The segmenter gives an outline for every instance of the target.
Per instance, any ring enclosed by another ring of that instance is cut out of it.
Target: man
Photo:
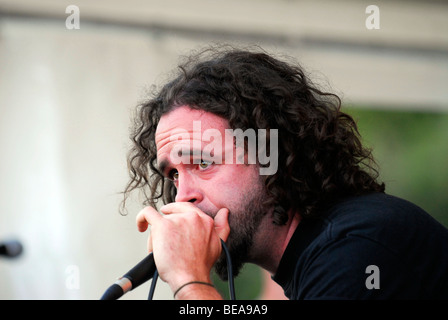
[[[230,251],[235,276],[244,263],[255,263],[268,271],[290,299],[299,299],[448,298],[448,231],[421,209],[410,203],[384,193],[385,185],[379,182],[370,151],[362,146],[355,122],[351,117],[340,110],[341,102],[336,95],[318,90],[300,67],[277,59],[265,53],[223,48],[206,50],[183,64],[178,75],[151,98],[139,107],[133,135],[134,146],[129,156],[131,179],[125,193],[141,188],[147,197],[147,206],[137,216],[138,229],[142,232],[151,226],[148,247],[153,253],[160,277],[170,285],[176,299],[221,299],[211,281],[210,274],[212,267],[225,280],[227,272],[225,260],[220,241],[224,240]],[[159,199],[164,202],[160,212],[156,210]]]

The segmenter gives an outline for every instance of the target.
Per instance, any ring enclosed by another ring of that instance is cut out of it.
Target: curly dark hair
[[[139,188],[144,190],[146,205],[155,206],[160,199],[166,204],[175,200],[176,189],[171,180],[165,178],[156,166],[155,131],[161,116],[180,106],[187,105],[194,109],[201,109],[227,119],[231,129],[278,129],[278,169],[275,174],[262,177],[269,196],[265,203],[275,207],[274,224],[286,224],[289,209],[299,212],[303,218],[316,216],[325,208],[341,198],[373,192],[384,192],[385,184],[377,182],[378,172],[370,150],[362,145],[356,123],[351,116],[341,111],[341,100],[336,94],[320,91],[310,80],[298,63],[288,63],[275,58],[261,49],[253,50],[220,47],[209,48],[191,56],[179,67],[177,75],[149,100],[139,105],[132,134],[133,147],[128,156],[130,180],[125,190],[125,197],[131,191]]]

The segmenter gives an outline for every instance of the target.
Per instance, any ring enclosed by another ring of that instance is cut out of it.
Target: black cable
[[[232,300],[236,300],[235,293],[234,283],[233,274],[233,268],[230,254],[224,241],[221,238],[221,241],[222,247],[225,252],[226,256],[228,273],[229,289],[230,299]]]
[[[153,300],[153,298],[157,281],[158,279],[158,273],[157,268],[154,273],[153,280],[152,279],[150,290],[148,296],[148,300]]]
[[[224,241],[221,238],[221,244],[226,256],[227,265],[228,273],[229,288],[230,298],[232,300],[236,300],[235,293],[233,274],[233,270],[232,266],[231,257],[226,245]],[[158,273],[157,268],[155,271],[148,296],[148,300],[152,300],[158,278]]]

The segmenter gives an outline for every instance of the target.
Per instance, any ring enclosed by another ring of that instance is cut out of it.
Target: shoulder
[[[417,206],[405,200],[384,194],[373,194],[344,200],[328,211],[322,218],[322,226],[320,234],[304,250],[296,266],[296,298],[338,298],[356,299],[361,298],[414,297],[423,292],[424,283],[433,288],[437,288],[437,279],[446,279],[448,263],[448,230],[435,221],[430,215]],[[381,290],[370,290],[367,283],[371,270],[378,270],[381,274]],[[429,280],[429,268],[436,263],[438,258],[445,262],[437,269],[440,274]],[[433,254],[427,255],[429,247]]]
[[[397,197],[382,193],[376,193],[368,195],[350,198],[342,201],[330,209],[322,218],[327,226],[327,237],[334,240],[340,238],[351,236],[363,237],[387,246],[392,250],[400,250],[394,244],[399,245],[405,239],[417,236],[423,236],[426,230],[432,230],[446,235],[446,229],[425,211],[416,205],[406,200]]]
[[[368,220],[372,219],[377,220],[386,219],[386,220],[403,218],[411,216],[426,216],[428,215],[423,209],[408,201],[394,196],[383,193],[374,193],[365,195],[347,198],[342,200],[330,208],[323,216],[331,220],[335,219],[354,218],[357,220]]]

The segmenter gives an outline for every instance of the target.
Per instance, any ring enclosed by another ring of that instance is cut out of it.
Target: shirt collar
[[[271,278],[276,282],[286,291],[291,281],[294,277],[297,262],[303,252],[307,247],[317,236],[322,230],[323,226],[323,222],[321,219],[311,218],[307,218],[301,220],[289,242],[281,259],[275,275]]]

